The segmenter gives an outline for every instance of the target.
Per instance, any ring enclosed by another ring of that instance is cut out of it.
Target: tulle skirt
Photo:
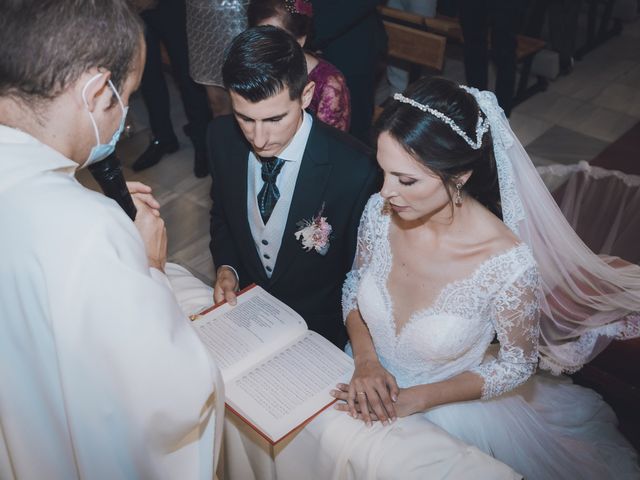
[[[556,377],[546,373],[537,373],[525,384],[514,391],[491,400],[465,402],[437,407],[422,415],[457,438],[495,457],[522,474],[528,480],[573,479],[640,479],[637,453],[624,437],[618,432],[615,414],[596,392],[573,384],[568,377]]]

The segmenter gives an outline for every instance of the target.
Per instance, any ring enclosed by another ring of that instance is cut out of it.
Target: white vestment
[[[143,243],[134,225],[115,202],[80,185],[73,176],[78,165],[23,132],[0,125],[0,389],[0,478],[7,479],[211,479],[215,468],[216,420],[214,404],[222,399],[222,389],[216,388],[220,373],[177,304],[166,277],[160,271],[149,268]]]

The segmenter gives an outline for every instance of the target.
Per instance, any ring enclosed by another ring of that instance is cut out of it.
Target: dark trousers
[[[170,98],[163,72],[160,45],[161,40],[165,46],[170,60],[173,75],[179,90],[189,124],[189,132],[195,147],[204,150],[206,127],[211,117],[205,89],[190,78],[186,29],[186,16],[184,0],[161,0],[156,8],[143,12],[141,16],[145,23],[145,37],[147,45],[147,55],[141,85],[141,92],[148,111],[151,128],[154,136],[160,140],[170,142],[176,138],[170,116]]]
[[[363,74],[354,74],[352,73],[344,74],[350,92],[351,108],[351,120],[350,133],[360,140],[366,143],[370,142],[371,123],[373,116],[375,87],[374,83],[375,73],[372,68],[371,72]]]
[[[468,85],[483,90],[488,90],[488,71],[490,55],[493,59],[496,69],[496,84],[494,89],[498,102],[508,116],[512,109],[515,88],[517,35],[521,28],[526,7],[526,0],[459,0],[459,16],[464,38],[464,58],[466,77]],[[489,47],[488,40],[489,31],[491,31],[491,51]]]
[[[554,0],[550,2],[548,9],[549,31],[552,48],[559,53],[561,67],[567,67],[575,53],[575,48],[579,15],[581,6],[582,0]]]

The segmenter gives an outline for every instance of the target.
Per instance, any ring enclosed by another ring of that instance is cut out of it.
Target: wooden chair
[[[390,22],[416,29],[422,29],[429,33],[442,36],[458,44],[464,44],[464,39],[461,26],[458,19],[440,15],[434,18],[427,18],[416,14],[382,6],[378,9],[385,23]],[[544,77],[538,76],[535,85],[529,86],[531,67],[534,56],[545,47],[546,43],[542,40],[524,35],[518,35],[516,55],[517,61],[521,64],[519,84],[515,95],[514,104],[519,103],[539,91],[545,90],[548,82]]]
[[[446,45],[446,37],[438,33],[428,31],[422,16],[386,7],[379,7],[388,38],[388,57],[407,62],[412,66],[410,73],[410,81],[416,80],[422,68],[441,73],[444,63],[444,56]]]
[[[413,66],[422,67],[439,72],[442,71],[444,63],[444,55],[446,44],[446,37],[428,32],[421,29],[403,25],[389,21],[383,21],[388,38],[388,56],[394,58],[408,62]]]
[[[384,17],[383,21],[388,38],[388,47],[387,58],[393,60],[406,63],[409,67],[409,83],[417,80],[425,69],[432,72],[441,73],[444,65],[445,53],[447,39],[442,35],[429,32],[424,24],[422,16],[391,9],[394,16]],[[374,123],[383,109],[379,106],[375,106],[373,119]]]

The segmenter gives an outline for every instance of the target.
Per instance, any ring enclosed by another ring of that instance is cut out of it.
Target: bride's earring
[[[463,201],[461,193],[461,188],[462,190],[463,185],[462,183],[458,183],[454,186],[456,187],[456,192],[454,202],[457,207],[463,206],[462,205]]]

